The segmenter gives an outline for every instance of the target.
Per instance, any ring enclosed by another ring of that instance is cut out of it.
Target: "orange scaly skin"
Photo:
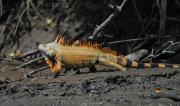
[[[100,49],[98,44],[92,44],[92,42],[81,42],[77,44],[76,43],[69,45],[71,44],[64,44],[64,38],[58,36],[55,41],[47,44],[43,44],[39,45],[39,49],[45,54],[45,59],[50,68],[52,72],[57,73],[61,70],[62,66],[64,68],[79,68],[92,66],[98,64],[110,66],[112,66],[118,69],[119,70],[125,71],[126,70],[125,67],[129,67],[136,68],[140,67],[145,68],[154,68],[152,67],[163,68],[168,67],[175,68],[179,68],[180,65],[172,64],[152,63],[136,63],[138,62],[128,60],[126,57],[122,56],[117,56],[117,53],[114,51],[108,48],[106,48]]]

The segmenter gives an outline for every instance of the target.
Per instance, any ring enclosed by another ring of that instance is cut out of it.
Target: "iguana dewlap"
[[[45,55],[45,59],[50,68],[52,72],[57,73],[62,69],[60,68],[77,68],[88,67],[99,64],[102,65],[111,66],[118,69],[119,70],[125,71],[127,69],[123,68],[126,67],[139,68],[137,67],[146,68],[154,68],[152,67],[163,68],[168,67],[175,68],[179,68],[179,65],[174,64],[152,63],[138,63],[135,61],[131,61],[126,58],[126,57],[119,55],[117,57],[117,53],[114,51],[108,48],[102,48],[101,50],[98,44],[94,44],[91,42],[81,42],[77,45],[69,44],[64,44],[64,40],[63,38],[58,36],[55,41],[47,44],[43,44],[39,45],[39,48],[41,52]]]

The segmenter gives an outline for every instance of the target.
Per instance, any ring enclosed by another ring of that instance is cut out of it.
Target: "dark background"
[[[0,23],[0,27],[1,31],[0,36],[0,50],[1,55],[6,55],[7,57],[9,53],[18,49],[24,52],[37,48],[38,43],[46,43],[51,41],[59,34],[65,36],[66,41],[73,40],[82,39],[87,40],[88,37],[91,36],[96,27],[102,23],[114,10],[108,6],[113,0],[37,0],[1,0]],[[100,37],[95,41],[102,43],[105,39],[109,39],[107,41],[123,40],[126,39],[147,37],[156,36],[154,37],[160,36],[160,38],[158,39],[147,41],[145,43],[141,48],[135,49],[138,45],[144,42],[144,41],[132,42],[110,45],[106,45],[121,53],[125,55],[131,52],[144,48],[149,50],[156,49],[166,42],[171,40],[175,42],[179,40],[180,26],[180,0],[128,0],[122,10],[103,30],[102,35],[107,35],[114,36],[111,38]],[[121,5],[122,0],[114,0],[115,4]],[[169,38],[163,38],[163,36],[173,36]],[[47,20],[53,21],[48,25]]]

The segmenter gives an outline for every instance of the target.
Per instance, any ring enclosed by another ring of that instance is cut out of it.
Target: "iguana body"
[[[78,68],[87,67],[99,64],[103,65],[112,66],[115,68],[118,68],[116,69],[124,71],[127,70],[123,67],[129,67],[136,68],[140,67],[145,68],[150,68],[154,67],[161,68],[169,67],[174,68],[179,68],[179,65],[173,64],[167,64],[157,63],[153,64],[149,63],[138,63],[135,61],[131,61],[126,58],[126,57],[119,55],[118,57],[116,52],[108,48],[104,48],[100,49],[101,48],[97,45],[99,44],[93,44],[90,42],[82,42],[77,44],[65,45],[64,43],[64,39],[61,37],[57,37],[55,41],[47,44],[43,44],[39,45],[39,49],[45,54],[45,57],[46,61],[50,68],[52,72],[57,73],[62,69],[60,68]]]

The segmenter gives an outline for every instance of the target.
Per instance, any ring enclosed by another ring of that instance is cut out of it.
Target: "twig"
[[[80,73],[80,71],[78,69],[73,72],[67,75],[68,76],[72,76],[78,73]]]
[[[130,39],[117,41],[109,42],[106,44],[112,44],[123,43],[136,41],[145,40],[149,38],[137,38],[135,39]]]
[[[13,34],[14,35],[15,35],[19,26],[19,22],[20,23],[22,17],[27,10],[27,6],[22,12],[19,17],[18,21],[16,25],[15,30]]]
[[[153,39],[158,39],[160,37],[156,36],[151,36],[153,37],[148,37],[140,38],[130,39],[117,41],[108,42],[106,43],[111,45],[112,44],[122,43],[131,42],[144,40]],[[172,38],[172,36],[163,36],[164,40],[166,38]],[[179,36],[175,36],[173,37],[177,37]]]
[[[4,71],[7,67],[7,65],[5,66],[1,69],[0,68],[0,72],[4,72]]]
[[[132,0],[133,5],[136,13],[137,15],[137,17],[140,23],[144,22],[143,21],[143,20],[140,13],[136,3],[135,0]]]
[[[25,63],[18,66],[13,69],[9,70],[11,71],[14,71],[18,69],[22,68],[30,64],[39,60],[44,59],[44,57],[40,57],[38,58],[37,58],[28,62]]]
[[[104,22],[95,29],[93,33],[93,34],[94,39],[96,35],[97,36],[106,25],[116,16],[117,16],[118,13],[122,11],[122,9],[127,1],[128,0],[124,0],[121,5],[122,6],[117,6],[116,4],[116,9],[119,11],[114,11]]]
[[[12,15],[9,15],[6,21],[4,26],[3,27],[1,31],[1,35],[3,35],[5,31],[6,31],[8,26],[9,26]],[[4,47],[5,45],[6,47],[7,42],[7,38],[8,36],[7,35],[3,37],[3,41],[0,45],[0,50],[1,52]],[[9,43],[9,42],[8,41],[8,43]]]
[[[0,18],[2,16],[3,12],[3,4],[2,0],[0,0]]]
[[[180,8],[180,2],[178,0],[174,0],[178,7]]]
[[[41,71],[49,68],[49,66],[45,66],[43,67],[38,69],[30,72],[27,74],[25,74],[26,79],[27,78],[31,77],[31,75],[37,73]]]
[[[14,60],[10,58],[4,58],[0,57],[0,61],[4,61],[13,62],[17,62],[17,60]]]
[[[160,17],[160,21],[159,32],[159,36],[165,35],[164,34],[165,29],[166,17],[166,12],[167,4],[167,0],[159,0],[161,1],[157,0],[158,4],[157,2],[158,5]]]
[[[169,20],[172,21],[180,22],[180,19],[175,18],[171,17],[166,17],[167,21]]]
[[[99,34],[97,35],[101,37],[102,36],[110,38],[114,37],[113,36],[106,34],[102,31],[100,32],[104,35]],[[88,23],[89,26],[95,30],[95,28],[91,25],[93,24]],[[88,39],[93,40],[93,36],[89,36]]]
[[[29,17],[29,13],[30,5],[31,0],[26,0],[27,10],[27,17]]]
[[[19,60],[23,58],[25,58],[32,55],[39,53],[39,49],[35,49],[37,50],[33,50],[25,53],[15,58],[15,59]]]
[[[179,44],[180,46],[180,42],[176,42],[174,43],[173,41],[169,41],[167,42],[160,47],[156,52],[152,49],[152,52],[149,54],[151,55],[149,55],[145,58],[142,60],[140,61],[142,62],[147,60],[151,60],[157,58],[162,55],[169,54],[174,54],[175,55],[178,50],[174,51],[173,52],[172,47]]]
[[[39,18],[42,18],[40,13],[36,7],[32,2],[31,0],[30,4],[35,11]]]

